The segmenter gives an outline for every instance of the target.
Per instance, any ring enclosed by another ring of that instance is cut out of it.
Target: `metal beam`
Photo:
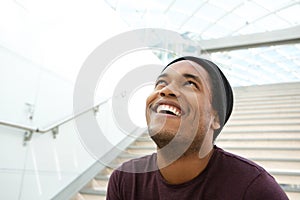
[[[199,42],[201,49],[201,53],[208,53],[241,49],[255,47],[266,46],[283,44],[296,43],[300,43],[300,26],[295,26],[295,27],[279,30],[267,32],[236,36],[220,38],[219,39],[201,40]]]

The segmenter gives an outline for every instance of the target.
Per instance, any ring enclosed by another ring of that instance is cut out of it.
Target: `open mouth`
[[[181,116],[181,110],[178,108],[174,106],[163,104],[162,104],[158,106],[156,110],[157,113],[167,114],[179,117]]]

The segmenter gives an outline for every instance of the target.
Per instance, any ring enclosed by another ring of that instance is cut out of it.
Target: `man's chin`
[[[149,134],[151,138],[156,144],[159,149],[163,148],[164,147],[170,143],[174,138],[176,134],[177,133],[172,133],[174,132],[163,130],[165,131],[157,131],[149,130]]]
[[[163,149],[163,152],[166,153],[172,157],[171,155],[175,155],[175,157],[181,156],[185,156],[190,154],[199,153],[201,145],[203,141],[203,138],[186,137],[175,131],[171,130],[167,130],[156,132],[152,130],[149,130],[149,134],[151,138],[156,144],[158,149],[161,150]]]

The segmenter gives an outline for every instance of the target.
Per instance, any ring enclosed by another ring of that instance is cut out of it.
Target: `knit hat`
[[[191,56],[185,56],[176,59],[169,63],[162,71],[164,71],[167,67],[176,62],[184,60],[189,60],[194,62],[198,64],[204,68],[208,73],[210,77],[211,81],[212,97],[212,101],[213,107],[218,113],[220,124],[220,128],[215,130],[213,140],[217,137],[228,120],[231,114],[233,107],[233,94],[232,89],[228,81],[223,73],[216,64],[215,64],[211,61],[201,58],[199,58]]]

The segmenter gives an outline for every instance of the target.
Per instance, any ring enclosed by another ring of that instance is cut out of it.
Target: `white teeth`
[[[168,105],[159,105],[157,108],[157,113],[160,113],[162,111],[167,111],[171,112],[177,116],[180,116],[181,114],[179,110],[175,107]]]

